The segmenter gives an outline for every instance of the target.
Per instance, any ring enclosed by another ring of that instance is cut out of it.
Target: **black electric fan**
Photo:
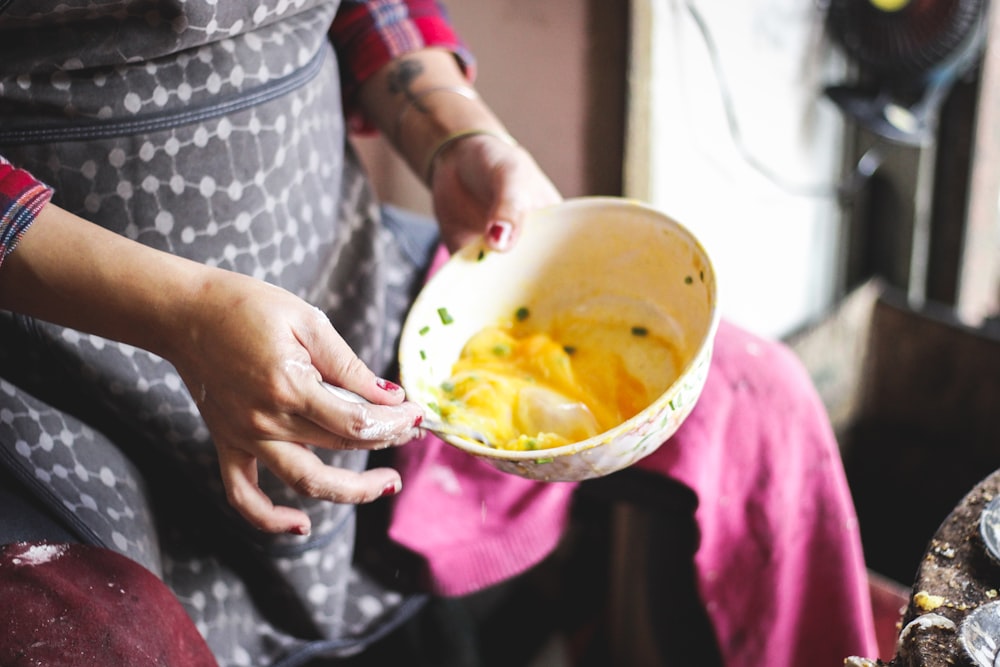
[[[827,0],[825,22],[827,31],[848,57],[859,66],[858,82],[827,87],[826,94],[843,112],[878,136],[907,145],[921,146],[933,141],[940,108],[953,83],[978,61],[985,44],[987,0]]]

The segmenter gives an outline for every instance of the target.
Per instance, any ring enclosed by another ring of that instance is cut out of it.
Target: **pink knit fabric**
[[[782,344],[764,340],[723,321],[717,335],[711,371],[699,403],[676,435],[637,466],[680,481],[700,498],[696,516],[702,539],[695,557],[699,589],[728,667],[840,666],[846,656],[878,654],[859,529],[836,442],[813,385],[794,355]],[[441,595],[459,595],[478,590],[526,570],[549,554],[559,541],[566,523],[575,483],[535,483],[500,472],[431,437],[398,450],[404,490],[396,501],[390,537],[425,559],[432,589]]]

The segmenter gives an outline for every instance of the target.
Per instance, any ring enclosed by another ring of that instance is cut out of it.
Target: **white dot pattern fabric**
[[[0,153],[55,188],[55,203],[113,231],[150,246],[280,285],[326,311],[343,337],[376,372],[387,372],[403,312],[422,266],[383,225],[369,186],[346,146],[335,59],[325,36],[337,3],[305,0],[152,2],[115,0],[41,0],[0,6]],[[142,350],[28,318],[0,316],[0,460],[70,523],[81,539],[123,552],[161,576],[176,592],[222,665],[301,665],[300,655],[356,651],[354,642],[407,609],[408,598],[381,587],[352,566],[355,525],[354,507],[304,500],[265,474],[262,484],[276,502],[302,507],[313,519],[312,537],[266,536],[248,527],[226,504],[209,435],[192,398],[171,364]],[[319,452],[332,465],[359,470],[366,465],[365,452]]]

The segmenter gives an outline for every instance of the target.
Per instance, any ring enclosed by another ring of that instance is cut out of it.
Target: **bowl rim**
[[[679,393],[684,386],[683,379],[689,377],[698,364],[710,362],[714,339],[721,319],[719,306],[717,273],[711,257],[698,237],[688,228],[662,209],[637,199],[626,197],[602,196],[569,197],[557,203],[533,210],[528,216],[542,215],[555,208],[573,208],[597,205],[608,205],[638,209],[654,214],[675,227],[695,246],[709,269],[713,298],[710,303],[708,328],[695,353],[691,356],[674,381],[650,403],[669,402],[671,396]],[[511,450],[489,447],[467,439],[456,436],[441,437],[445,441],[463,451],[476,456],[514,462],[546,462],[585,451],[609,442],[622,432],[628,431],[648,418],[643,416],[645,409],[619,424],[588,439],[556,447],[532,450]],[[482,241],[474,241],[452,254],[447,261],[476,259],[483,247]],[[401,332],[401,338],[406,335],[408,321]]]

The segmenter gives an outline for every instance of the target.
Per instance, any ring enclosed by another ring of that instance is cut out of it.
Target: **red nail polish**
[[[380,497],[395,495],[399,491],[399,487],[394,482],[385,486],[381,492]]]
[[[415,420],[413,426],[415,427],[419,427],[423,420],[423,416],[422,415],[418,415]]]
[[[291,534],[301,536],[308,536],[311,531],[309,526],[295,526],[287,531]]]
[[[376,380],[377,386],[386,391],[393,392],[397,392],[402,389],[399,385],[391,381],[384,379],[380,378]]]
[[[509,244],[513,229],[512,225],[508,222],[504,221],[497,221],[490,226],[487,233],[490,240],[496,248],[504,248]]]

